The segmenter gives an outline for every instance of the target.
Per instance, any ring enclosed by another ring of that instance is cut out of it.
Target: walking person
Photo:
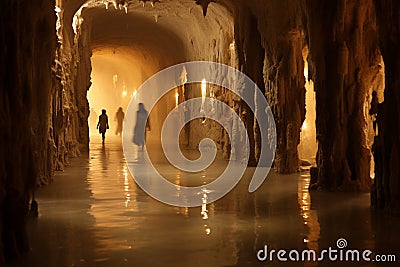
[[[104,109],[102,109],[102,113],[99,117],[99,119],[97,124],[97,128],[102,136],[102,141],[104,145],[105,138],[105,134],[107,129],[109,129],[108,118],[108,116],[106,114],[106,110]]]
[[[115,115],[114,121],[117,121],[117,128],[115,134],[118,135],[122,135],[123,124],[124,116],[125,118],[125,113],[123,111],[122,107],[119,107],[119,108],[116,114]]]
[[[141,150],[143,151],[146,137],[146,130],[150,131],[150,124],[148,118],[148,112],[145,108],[143,103],[139,103],[138,108],[136,120],[136,124],[134,128],[134,134],[133,141],[136,145],[141,146]]]

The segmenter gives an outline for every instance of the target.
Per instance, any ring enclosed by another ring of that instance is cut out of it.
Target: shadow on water
[[[40,216],[37,221],[29,222],[32,251],[7,265],[12,266],[206,266],[337,266],[395,266],[382,264],[368,264],[364,262],[340,263],[320,262],[285,262],[271,261],[259,262],[256,253],[266,245],[271,249],[299,250],[308,249],[321,250],[330,246],[335,247],[338,238],[345,238],[350,248],[369,249],[378,253],[399,253],[398,227],[400,219],[381,215],[377,216],[369,209],[369,194],[355,194],[308,192],[309,176],[304,173],[289,175],[279,175],[272,172],[259,190],[251,194],[247,190],[253,169],[248,168],[244,177],[230,193],[218,201],[195,208],[177,208],[160,203],[145,194],[133,181],[125,162],[120,140],[109,137],[103,146],[100,139],[92,138],[89,156],[71,160],[71,166],[55,177],[54,183],[39,189],[37,194]],[[171,169],[165,172],[168,179],[177,183],[186,183],[191,178],[207,181],[208,175],[227,163],[218,161],[209,171],[197,176]],[[136,151],[139,162],[142,154]]]

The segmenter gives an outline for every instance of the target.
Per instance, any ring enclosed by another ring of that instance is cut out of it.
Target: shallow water
[[[309,177],[306,173],[287,175],[278,175],[272,172],[262,186],[254,194],[247,191],[251,169],[247,171],[244,178],[228,195],[217,201],[207,205],[207,212],[202,214],[201,208],[179,208],[166,205],[151,198],[135,184],[126,166],[121,145],[118,139],[109,139],[103,147],[99,139],[92,138],[89,155],[71,160],[71,166],[56,175],[54,183],[39,189],[37,193],[40,215],[38,219],[28,223],[31,240],[31,251],[17,260],[10,262],[9,266],[189,266],[395,266],[400,262],[399,219],[372,213],[369,204],[369,194],[317,193],[310,195],[308,191]],[[281,262],[275,257],[273,261],[259,262],[256,253],[266,245],[271,249],[299,250],[312,249],[319,251],[329,247],[337,248],[336,241],[344,237],[348,243],[347,248],[364,250],[369,249],[375,253],[396,254],[397,263],[333,262],[326,260],[322,262]],[[211,169],[196,176],[202,182],[211,180],[208,175],[217,173],[227,162],[219,161]],[[165,170],[175,182],[188,179],[187,175],[175,170]]]

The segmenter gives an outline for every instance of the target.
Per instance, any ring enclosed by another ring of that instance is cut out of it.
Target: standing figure
[[[119,108],[116,114],[115,115],[114,121],[117,121],[117,126],[116,133],[114,134],[118,135],[118,134],[122,135],[123,122],[125,114],[123,111],[122,107],[119,107]]]
[[[138,108],[136,120],[136,124],[134,128],[134,134],[133,141],[136,145],[141,146],[141,147],[142,152],[144,147],[146,136],[146,130],[150,131],[150,124],[148,118],[148,111],[144,108],[144,104],[143,103],[139,103]]]
[[[102,109],[102,113],[99,117],[99,120],[97,124],[97,128],[102,136],[102,140],[103,144],[105,140],[105,134],[107,129],[109,129],[108,118],[108,116],[106,114],[106,110],[104,109]]]

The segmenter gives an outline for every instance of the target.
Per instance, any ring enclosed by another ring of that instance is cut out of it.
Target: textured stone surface
[[[400,99],[400,79],[398,74],[400,70],[400,39],[399,35],[400,31],[400,23],[399,19],[400,5],[398,1],[385,0],[381,1],[374,1],[377,17],[377,22],[379,31],[379,44],[382,54],[385,67],[385,90],[384,101],[379,108],[378,119],[379,134],[375,151],[376,176],[373,194],[373,205],[381,208],[385,208],[390,211],[398,214],[400,209],[400,138],[400,111],[399,107]]]
[[[54,54],[56,43],[56,37],[54,31],[55,20],[54,5],[47,1],[37,1],[33,4],[24,5],[23,1],[1,1],[0,6],[1,17],[0,38],[0,124],[1,128],[0,135],[0,218],[2,246],[0,246],[0,266],[3,261],[3,252],[8,257],[13,257],[22,252],[29,250],[25,227],[29,205],[29,198],[32,194],[36,181],[42,177],[52,177],[52,171],[51,164],[52,158],[48,141],[48,121],[51,92],[53,88],[53,79],[51,70],[54,60]]]
[[[309,45],[309,66],[316,93],[317,113],[316,122],[318,146],[317,162],[319,170],[318,187],[327,190],[369,190],[370,182],[369,168],[370,152],[367,146],[366,135],[366,120],[369,114],[364,114],[364,106],[371,82],[376,74],[380,56],[377,44],[376,26],[374,8],[372,1],[311,1],[307,1],[306,10],[308,39]]]

